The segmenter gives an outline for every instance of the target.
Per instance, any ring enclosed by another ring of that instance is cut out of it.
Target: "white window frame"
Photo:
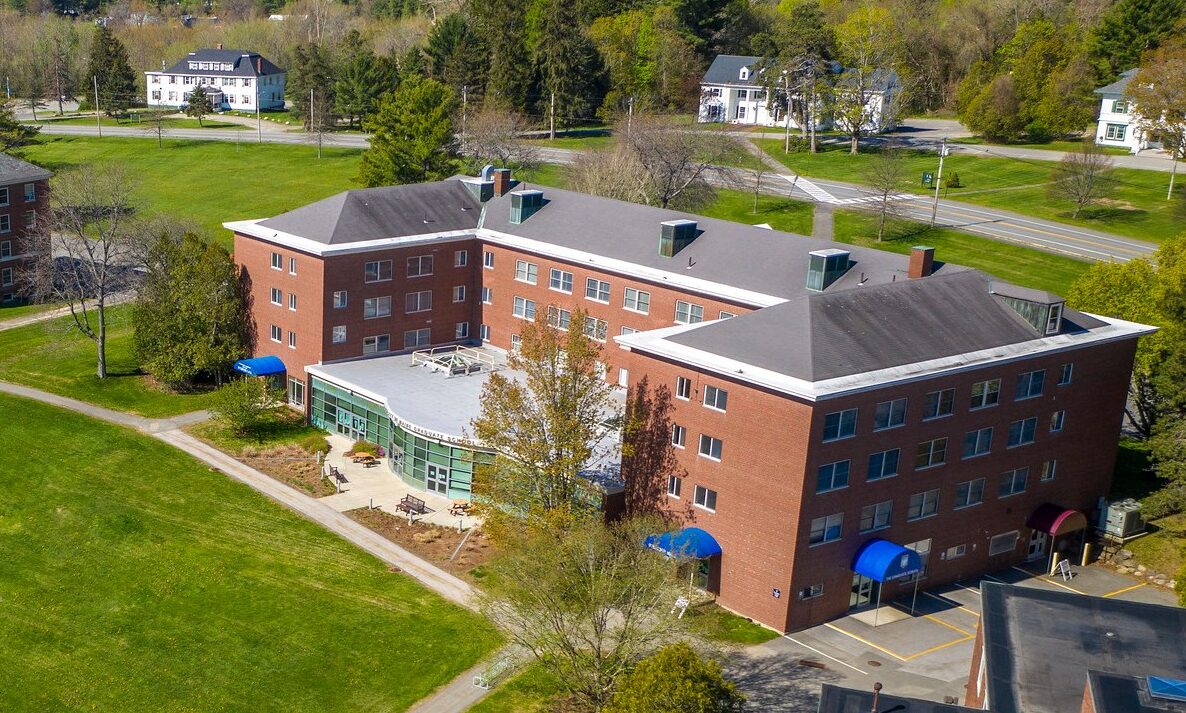
[[[411,278],[430,276],[434,274],[434,256],[430,254],[408,257],[406,260],[406,277]]]
[[[341,344],[347,342],[347,327],[344,325],[336,325],[332,327],[331,335],[333,344]]]
[[[295,332],[289,330],[288,337],[288,346],[291,350],[296,348],[296,340],[297,336]]]
[[[692,381],[687,377],[681,376],[677,376],[676,383],[675,398],[689,402],[692,391]]]
[[[809,547],[814,547],[838,541],[843,538],[843,525],[844,513],[840,512],[811,519],[809,533]],[[817,530],[820,538],[816,539]],[[834,532],[833,536],[828,535]]]
[[[920,442],[916,450],[915,471],[924,470],[941,466],[945,464],[950,439],[946,437],[940,437]],[[919,463],[919,459],[922,454],[923,446],[927,447],[926,457],[928,463],[921,465]],[[936,447],[937,442],[942,444],[940,460],[935,461]]]
[[[991,453],[994,427],[986,427],[967,432],[965,436],[963,447],[961,454],[961,460],[966,460],[984,456]],[[974,446],[970,453],[968,449],[969,437],[975,435]]]
[[[703,404],[706,408],[723,413],[727,411],[728,391],[719,387],[710,385],[706,385],[703,392]]]
[[[297,311],[297,294],[289,292],[289,301],[288,309],[291,311]]]
[[[698,455],[711,461],[720,462],[723,454],[723,441],[707,434],[701,433],[699,438]],[[715,445],[716,455],[712,454]],[[709,451],[705,452],[706,443]]]
[[[1052,433],[1057,433],[1062,431],[1065,426],[1065,410],[1058,410],[1052,413],[1049,430]]]
[[[516,260],[515,276],[514,280],[534,285],[538,283],[538,265],[525,260]]]
[[[1000,394],[1001,378],[996,378],[973,383],[969,406],[969,410],[976,410],[993,407],[999,404],[1000,400]],[[978,386],[981,390],[980,395],[976,394]]]
[[[991,537],[988,546],[988,556],[995,556],[1015,552],[1019,538],[1019,530],[1014,530],[1007,532],[998,534]],[[1002,548],[1000,543],[1004,542],[1003,538],[1009,538],[1010,542],[1008,547]]]
[[[898,476],[901,468],[901,448],[888,449],[888,450],[871,453],[868,460],[866,476],[867,482],[874,482]],[[892,472],[886,473],[885,470],[889,454],[896,454],[893,459],[894,466]],[[874,459],[880,457],[880,463],[879,472],[875,477],[873,467]]]
[[[454,267],[465,267],[468,263],[468,250],[458,250],[454,252]]]
[[[1015,391],[1015,401],[1021,401],[1040,397],[1043,395],[1045,382],[1045,368],[1023,373],[1018,375],[1017,383]],[[1034,387],[1035,381],[1038,385],[1037,392],[1034,391]]]
[[[718,495],[717,491],[698,484],[695,488],[694,493],[694,506],[709,512],[716,512]]]
[[[481,287],[481,300],[482,304],[492,304],[492,292],[491,288],[487,287]]]
[[[294,257],[289,257],[289,275],[297,275],[297,259]]]
[[[469,322],[460,322],[455,324],[455,339],[469,339]]]
[[[820,465],[817,470],[816,494],[822,494],[847,488],[851,480],[851,460],[846,459]],[[842,480],[838,482],[838,474],[842,474]]]
[[[277,325],[270,325],[270,340],[276,343],[282,343],[283,337],[283,332],[282,328]]]
[[[494,269],[495,254],[491,251],[484,251],[483,256],[483,265],[484,269]]]
[[[453,303],[460,303],[465,301],[466,295],[465,296],[466,288],[464,285],[453,286],[453,294],[452,299]]]
[[[283,291],[279,288],[272,287],[274,288],[270,288],[270,304],[277,306],[283,306]]]
[[[574,279],[574,273],[557,268],[551,268],[549,275],[549,289],[566,294],[572,294]]]
[[[998,492],[998,499],[1003,499],[1024,493],[1027,489],[1028,483],[1029,467],[1025,466],[1003,472],[1000,477]]]
[[[283,257],[280,253],[276,252],[271,252],[271,268],[275,270],[282,271],[283,267]]]
[[[682,477],[673,475],[668,475],[667,496],[674,499],[681,499],[680,495],[682,488]]]
[[[363,337],[363,354],[373,354],[390,352],[390,338],[389,334],[384,334]],[[385,340],[387,344],[386,348],[380,348],[381,341]]]
[[[685,427],[678,424],[673,424],[671,442],[672,446],[681,449],[686,449],[686,439],[687,431]]]
[[[432,290],[422,290],[405,294],[405,314],[411,314],[427,312],[432,310]],[[427,300],[427,306],[424,305]]]
[[[386,282],[393,280],[393,261],[389,259],[383,260],[367,261],[364,265],[364,283]],[[375,277],[371,279],[371,265],[375,265],[374,272]],[[385,266],[387,276],[383,277]]]
[[[893,500],[887,500],[867,505],[862,507],[860,518],[858,522],[858,533],[865,534],[875,532],[889,528],[892,523]],[[866,512],[872,508],[870,525],[865,528]]]
[[[512,313],[515,317],[529,321],[534,321],[537,307],[535,301],[518,296],[514,296],[513,307]]]
[[[939,507],[940,489],[936,488],[912,494],[908,502],[907,517],[907,522],[913,522],[937,516],[939,511]],[[915,510],[916,498],[918,498],[918,514],[912,514]]]
[[[490,341],[490,329],[489,325],[482,323],[484,324],[480,324],[479,331],[480,339],[485,342],[486,341]]]
[[[348,304],[348,291],[342,290],[344,291],[334,291],[333,296],[332,309],[339,309],[346,308]]]
[[[631,287],[624,287],[623,308],[628,311],[646,315],[649,315],[649,311],[651,295],[648,291],[641,290]]]
[[[704,309],[702,305],[696,304],[681,300],[677,300],[675,306],[675,317],[674,322],[677,324],[694,324],[702,322]]]
[[[1010,422],[1007,443],[1007,448],[1015,448],[1029,445],[1035,442],[1037,429],[1037,417],[1030,417]],[[1029,427],[1028,441],[1026,436],[1027,424]],[[1016,430],[1017,442],[1014,441],[1015,435],[1015,426]]]
[[[1042,463],[1039,475],[1039,482],[1049,482],[1055,479],[1057,471],[1057,459],[1049,459]]]
[[[1071,385],[1073,378],[1073,372],[1074,362],[1069,362],[1061,365],[1059,378],[1057,384],[1059,386]]]
[[[926,400],[924,406],[923,421],[930,421],[952,416],[954,412],[954,405],[956,392],[954,388],[934,390],[926,394]],[[946,404],[946,410],[943,409]]]
[[[431,328],[419,328],[411,330],[405,330],[404,335],[404,349],[417,349],[431,344]],[[409,335],[415,335],[409,344]]]
[[[828,443],[855,437],[857,420],[859,415],[859,409],[855,408],[851,408],[826,414],[823,421],[823,443]],[[836,430],[836,435],[829,437],[828,434],[829,427],[828,422],[834,415],[837,419]],[[848,426],[847,433],[845,426],[847,419],[849,428]]]
[[[1114,141],[1124,141],[1126,138],[1128,126],[1123,124],[1106,123],[1105,128],[1105,140]]]
[[[364,299],[363,313],[364,320],[383,318],[390,317],[392,313],[392,300],[390,295]]]
[[[953,509],[958,510],[975,506],[980,505],[983,501],[986,479],[983,477],[967,480],[956,484],[955,504]],[[961,490],[964,492],[961,497]]]
[[[883,402],[876,403],[874,415],[874,431],[882,431],[900,427],[905,425],[908,399],[904,397]],[[883,424],[879,423],[884,420]]]
[[[611,286],[609,282],[592,277],[588,277],[586,281],[585,298],[591,301],[602,304],[609,304],[611,296]]]

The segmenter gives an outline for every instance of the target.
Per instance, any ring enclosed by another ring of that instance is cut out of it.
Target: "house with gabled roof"
[[[220,43],[215,49],[200,49],[190,53],[183,59],[166,69],[145,72],[147,105],[151,107],[183,107],[195,89],[201,87],[210,98],[212,106],[217,110],[236,110],[252,112],[259,110],[280,110],[284,108],[286,72],[256,52],[224,49]]]
[[[1117,80],[1094,91],[1100,96],[1101,103],[1095,135],[1095,144],[1104,146],[1124,147],[1134,154],[1150,148],[1159,148],[1161,143],[1153,141],[1141,124],[1141,118],[1134,103],[1127,95],[1127,87],[1139,70],[1134,68],[1123,72]]]

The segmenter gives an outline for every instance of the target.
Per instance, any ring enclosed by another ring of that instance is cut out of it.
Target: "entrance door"
[[[442,494],[447,494],[449,473],[448,469],[431,463],[427,465],[426,489],[431,492]]]
[[[1045,556],[1048,542],[1048,537],[1047,533],[1035,530],[1031,534],[1027,552],[1027,561],[1039,559]]]
[[[854,574],[852,588],[850,598],[850,610],[854,610],[866,607],[875,602],[879,591],[880,583],[872,579],[859,574]]]

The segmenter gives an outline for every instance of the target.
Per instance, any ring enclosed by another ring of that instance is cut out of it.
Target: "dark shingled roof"
[[[1098,670],[1120,675],[1186,678],[1186,609],[1042,589],[981,582],[982,626],[985,649],[988,699],[999,713],[1079,713],[1089,670]]]
[[[478,223],[481,205],[459,179],[439,182],[350,190],[263,221],[259,225],[329,245],[450,231],[475,229]]]
[[[257,53],[231,49],[199,49],[189,54],[164,72],[168,74],[195,74],[232,77],[245,76],[250,77],[279,74],[285,71]],[[230,63],[234,66],[230,71],[207,69],[190,69],[187,64],[192,61],[205,62]]]
[[[757,71],[762,58],[755,56],[717,55],[702,78],[702,84],[728,84],[742,86],[759,86],[761,77]],[[897,86],[899,82],[897,74],[891,70],[877,68],[871,75],[868,81],[868,91],[883,91],[892,86]],[[840,85],[850,84],[851,72],[843,69],[839,63],[830,64],[832,73],[841,73]],[[752,70],[747,80],[740,79],[740,70],[748,66]]]
[[[816,381],[1039,339],[1042,335],[988,290],[992,280],[980,271],[965,270],[894,284],[803,294],[789,301],[732,319],[709,324],[667,337],[667,340],[806,381]],[[1104,325],[1100,321],[1068,310],[1064,319],[1064,332]]]
[[[4,153],[0,153],[0,186],[25,181],[32,181],[49,179],[52,175],[50,171],[34,164]]]
[[[873,691],[851,689],[826,683],[822,685],[818,713],[869,713],[873,708]],[[878,698],[878,706],[877,711],[899,713],[970,713],[981,710],[961,706],[890,695],[883,690]]]
[[[1136,74],[1138,70],[1134,68],[1121,73],[1120,77],[1112,83],[1096,89],[1094,93],[1101,94],[1119,94],[1123,95],[1128,84]]]

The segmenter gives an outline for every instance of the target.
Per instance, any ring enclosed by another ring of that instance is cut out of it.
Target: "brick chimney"
[[[914,246],[911,250],[908,269],[908,278],[913,279],[926,277],[931,275],[933,271],[934,256],[935,248],[926,246]]]
[[[492,175],[494,186],[494,196],[501,196],[510,191],[514,185],[511,177],[511,173],[510,169],[502,168],[493,170]]]

